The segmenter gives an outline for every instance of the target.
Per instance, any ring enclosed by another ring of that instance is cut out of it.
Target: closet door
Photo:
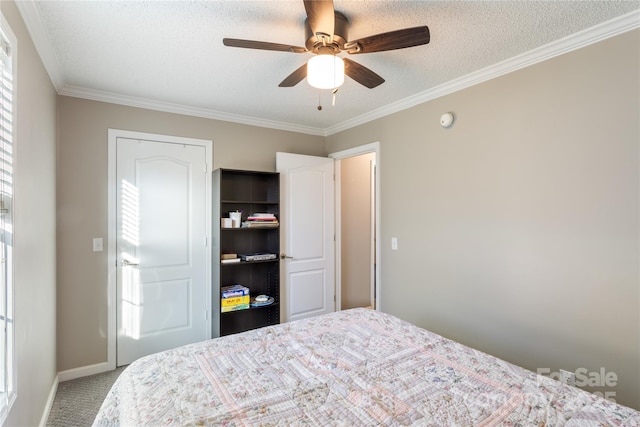
[[[117,138],[117,145],[117,343],[117,366],[125,365],[142,356],[208,338],[207,305],[208,300],[206,230],[206,178],[206,149],[201,146],[122,138]]]

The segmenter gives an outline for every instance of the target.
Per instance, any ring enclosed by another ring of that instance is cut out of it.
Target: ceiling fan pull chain
[[[335,107],[336,97],[336,93],[337,95],[338,88],[337,88],[332,91],[332,106]]]
[[[318,111],[321,111],[322,110],[321,99],[321,92],[322,91],[318,90],[318,108],[317,106]]]

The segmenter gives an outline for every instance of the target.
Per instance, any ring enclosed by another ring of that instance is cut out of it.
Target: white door
[[[205,147],[201,146],[125,138],[119,137],[116,141],[116,191],[117,335],[117,366],[126,365],[142,356],[208,338],[207,312],[208,308],[207,255],[207,172]]]
[[[276,170],[280,172],[281,186],[281,204],[280,208],[282,237],[281,248],[284,258],[282,275],[285,294],[285,322],[319,315],[334,311],[335,277],[334,160],[334,159],[286,153],[276,153]]]

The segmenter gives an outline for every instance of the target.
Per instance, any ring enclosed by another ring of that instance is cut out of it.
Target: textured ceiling
[[[248,1],[42,1],[17,3],[58,93],[70,95],[193,114],[322,134],[373,115],[409,99],[418,97],[454,81],[615,18],[625,17],[633,23],[638,20],[639,1],[446,1],[334,0],[334,7],[349,18],[349,40],[407,27],[428,25],[432,40],[428,45],[393,51],[356,55],[350,57],[381,75],[387,82],[374,89],[368,89],[348,78],[338,92],[335,106],[331,106],[331,91],[318,92],[304,81],[292,88],[279,88],[278,83],[307,60],[311,55],[226,47],[222,43],[223,37],[259,40],[303,46],[305,10],[301,0]],[[319,97],[324,108],[318,112]]]

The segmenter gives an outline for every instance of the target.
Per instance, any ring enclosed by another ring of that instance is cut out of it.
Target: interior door
[[[281,237],[283,280],[285,298],[284,321],[291,321],[335,311],[335,241],[334,194],[334,160],[329,158],[283,153],[276,153],[276,170],[280,172],[281,186]]]
[[[206,148],[201,146],[124,138],[118,137],[116,143],[116,182],[117,235],[116,248],[117,276],[116,292],[117,298],[117,366],[126,365],[142,356],[208,338],[207,315],[208,304],[206,232],[206,191],[207,187]]]

